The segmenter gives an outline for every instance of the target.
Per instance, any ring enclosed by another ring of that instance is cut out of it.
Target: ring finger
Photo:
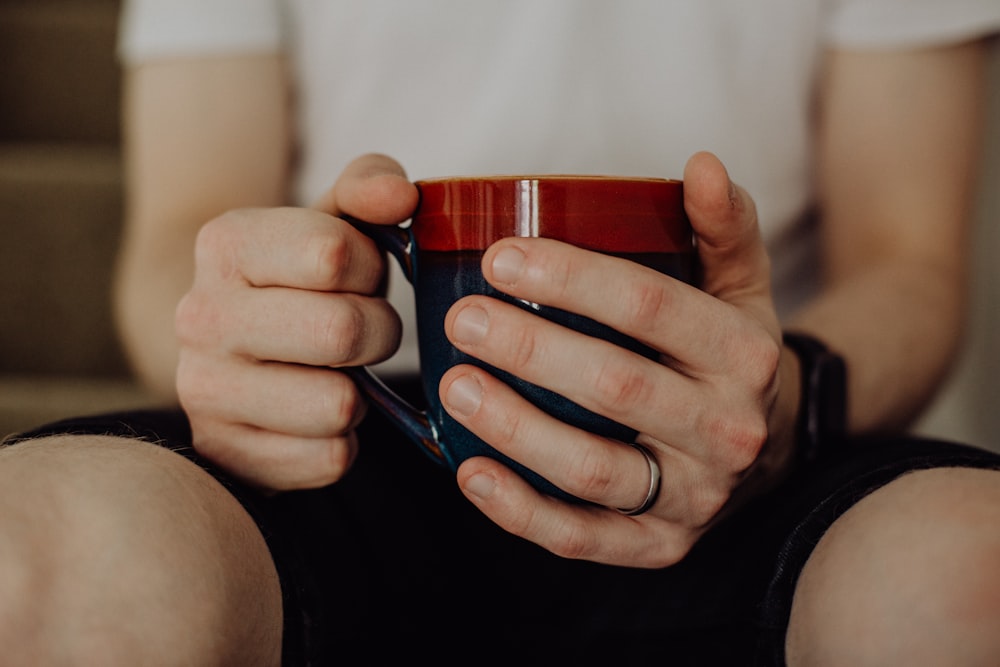
[[[449,370],[442,379],[440,387],[441,398],[447,410],[460,423],[499,451],[536,472],[561,489],[574,496],[608,507],[637,507],[645,501],[649,484],[649,465],[644,457],[632,447],[580,430],[548,415],[486,372],[472,366],[459,366]]]
[[[639,507],[645,502],[650,489],[653,467],[637,448],[582,431],[550,416],[526,400],[505,384],[481,369],[473,366],[458,366],[445,373],[440,386],[441,399],[449,414],[472,432],[499,451],[536,472],[571,495],[614,509]],[[726,498],[727,480],[719,479],[702,461],[662,442],[641,434],[637,441],[651,456],[660,473],[659,489],[655,501],[643,514],[693,527],[702,527],[716,514]]]

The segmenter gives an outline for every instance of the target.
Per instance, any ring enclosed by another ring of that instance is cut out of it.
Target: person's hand
[[[650,452],[663,472],[658,500],[642,515],[628,516],[614,509],[640,506],[649,489],[650,465],[635,447],[586,433],[548,416],[491,375],[471,365],[455,366],[444,375],[439,390],[447,412],[493,447],[542,475],[560,488],[595,505],[566,503],[539,493],[506,466],[486,457],[469,458],[458,469],[458,482],[466,496],[497,524],[562,556],[638,567],[659,567],[677,562],[734,501],[787,461],[787,434],[795,413],[778,406],[781,333],[770,293],[769,261],[759,233],[754,205],[747,194],[731,183],[723,166],[713,155],[702,153],[691,158],[685,170],[685,205],[695,231],[703,276],[700,290],[636,264],[544,239],[505,239],[493,245],[483,257],[483,273],[494,287],[514,297],[578,313],[612,326],[663,353],[656,362],[603,341],[572,332],[501,301],[477,295],[455,303],[446,320],[446,335],[461,350],[639,431],[637,442]]]
[[[196,450],[231,473],[255,485],[274,490],[314,487],[334,482],[350,467],[358,448],[352,430],[364,414],[365,404],[353,382],[335,368],[379,362],[397,349],[401,330],[398,315],[379,294],[386,268],[381,254],[370,240],[337,216],[348,215],[373,223],[396,224],[410,217],[418,196],[398,165],[383,156],[366,156],[354,161],[314,209],[288,208],[232,211],[206,224],[197,238],[195,283],[177,308],[176,327],[181,349],[177,378],[178,397],[190,420]]]

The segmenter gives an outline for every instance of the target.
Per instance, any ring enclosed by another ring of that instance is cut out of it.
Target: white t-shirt
[[[312,202],[356,155],[377,150],[401,160],[411,178],[492,173],[572,173],[680,177],[687,157],[701,149],[714,151],[754,198],[772,258],[776,301],[786,315],[814,289],[816,257],[808,216],[813,203],[813,151],[810,128],[814,77],[825,47],[886,48],[920,46],[967,39],[1000,29],[1000,2],[990,0],[614,0],[126,0],[120,51],[126,63],[187,56],[284,51],[290,56],[296,80],[301,151],[295,189],[300,203]],[[382,368],[385,373],[415,367],[414,326],[405,326],[403,350]],[[413,309],[409,288],[396,272],[389,297],[408,323]]]

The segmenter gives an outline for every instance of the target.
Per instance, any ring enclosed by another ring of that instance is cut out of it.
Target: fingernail
[[[453,334],[456,341],[461,343],[474,344],[482,340],[486,334],[489,322],[489,317],[485,310],[477,306],[467,306],[460,311],[456,317],[453,328]]]
[[[738,194],[737,189],[735,184],[730,180],[728,184],[727,195],[728,195],[729,203],[732,208],[736,208],[738,204]]]
[[[496,485],[494,479],[491,475],[484,473],[478,473],[467,479],[464,488],[466,492],[482,500],[488,499],[494,491]]]
[[[466,375],[456,379],[450,384],[444,397],[447,405],[451,410],[465,417],[470,417],[477,411],[481,403],[482,395],[482,388],[480,384],[474,377]]]
[[[492,267],[494,278],[500,282],[509,283],[513,283],[517,281],[522,273],[525,261],[525,257],[523,252],[516,248],[507,247],[500,250],[495,256],[492,263]]]

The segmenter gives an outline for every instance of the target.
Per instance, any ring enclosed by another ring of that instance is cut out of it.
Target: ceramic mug
[[[415,293],[421,383],[428,407],[420,411],[392,391],[365,367],[348,370],[371,402],[437,462],[454,470],[467,458],[484,455],[504,462],[543,492],[566,499],[572,498],[542,477],[493,449],[449,416],[439,400],[438,386],[445,371],[458,364],[473,364],[491,372],[544,411],[584,430],[624,442],[632,442],[637,434],[633,429],[594,413],[557,394],[520,379],[456,350],[445,337],[444,322],[448,309],[465,295],[480,294],[506,301],[559,324],[614,343],[654,359],[656,351],[594,320],[543,305],[527,303],[499,292],[486,282],[481,271],[482,254],[493,242],[506,237],[545,237],[634,261],[690,284],[697,280],[693,234],[683,206],[682,182],[676,180],[598,176],[495,176],[434,179],[416,182],[420,201],[408,226],[398,227],[353,223],[399,262]]]

